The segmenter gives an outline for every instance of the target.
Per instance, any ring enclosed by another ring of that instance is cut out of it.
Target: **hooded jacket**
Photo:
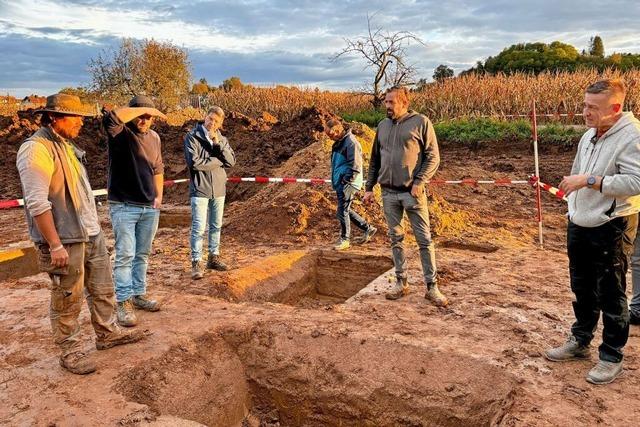
[[[386,118],[379,123],[373,143],[370,164],[366,186],[366,191],[371,191],[377,182],[384,188],[400,191],[410,191],[413,185],[422,185],[436,174],[440,160],[436,136],[432,123],[427,117],[414,111],[410,110],[404,116],[397,120]]]
[[[589,129],[581,138],[571,171],[572,175],[583,174],[603,177],[600,191],[585,187],[568,195],[569,219],[575,224],[584,227],[597,227],[617,217],[630,215],[640,211],[640,121],[634,117],[633,113],[626,112],[613,126],[598,139],[596,139],[596,129]]]
[[[213,142],[203,125],[199,122],[186,136],[184,142],[184,150],[186,163],[190,173],[190,197],[197,197],[212,198],[225,196],[227,175],[225,169],[233,166],[236,160],[235,155],[226,138],[218,131],[216,136],[217,142]]]
[[[361,145],[349,129],[344,137],[336,141],[332,146],[331,169],[332,188],[336,191],[348,184],[359,190],[362,188],[363,176],[362,150]]]

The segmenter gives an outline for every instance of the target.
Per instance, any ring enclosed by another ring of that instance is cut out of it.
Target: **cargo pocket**
[[[48,275],[56,275],[63,276],[69,274],[69,265],[62,267],[56,267],[51,264],[51,257],[50,250],[48,245],[38,245],[38,268],[40,272],[50,273]],[[66,245],[64,249],[67,249]]]

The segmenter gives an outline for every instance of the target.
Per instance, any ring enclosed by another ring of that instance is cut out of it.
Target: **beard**
[[[393,118],[394,115],[393,110],[389,109],[387,109],[386,112],[387,117],[389,118]]]

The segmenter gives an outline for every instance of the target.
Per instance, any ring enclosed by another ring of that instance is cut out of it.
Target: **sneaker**
[[[386,299],[391,300],[396,300],[408,294],[409,294],[409,287],[406,278],[397,278],[396,283],[390,291],[385,294]]]
[[[83,352],[74,352],[60,357],[60,366],[72,373],[79,375],[84,375],[89,374],[95,372],[97,368],[94,362],[90,359],[88,355]]]
[[[143,295],[132,296],[132,303],[135,308],[145,310],[145,311],[156,312],[160,310],[160,303],[157,301],[148,299]]]
[[[209,254],[208,258],[207,265],[206,264],[207,269],[211,269],[219,271],[226,271],[229,269],[227,265],[222,262],[219,255],[215,254]]]
[[[194,280],[198,280],[203,278],[204,276],[204,271],[202,267],[201,263],[198,259],[198,261],[192,261],[192,263],[191,278]]]
[[[367,228],[367,229],[362,236],[356,239],[356,243],[360,244],[364,244],[369,242],[373,236],[377,232],[377,228],[371,225]]]
[[[438,287],[437,282],[431,282],[427,284],[427,290],[425,294],[425,298],[431,301],[438,307],[446,307],[449,303],[447,297],[442,294]]]
[[[635,315],[632,311],[630,314],[630,318],[629,323],[632,325],[640,325],[640,315],[636,314]]]
[[[133,305],[131,299],[120,302],[117,303],[117,317],[118,323],[122,326],[129,327],[134,327],[137,323],[137,319]]]
[[[566,343],[558,347],[547,350],[544,355],[548,360],[558,362],[580,359],[585,359],[590,357],[589,346],[585,346],[579,343],[573,335],[569,337]]]
[[[350,241],[348,239],[340,238],[336,244],[334,245],[333,249],[339,251],[345,250],[349,249],[350,245]]]
[[[622,373],[623,367],[623,362],[612,362],[601,360],[599,360],[595,367],[589,371],[586,380],[590,383],[598,385],[608,384],[612,382]]]
[[[147,332],[142,330],[124,330],[119,327],[117,327],[115,331],[105,338],[100,340],[96,339],[96,348],[99,350],[105,350],[119,345],[123,345],[136,342],[142,340],[147,334]]]

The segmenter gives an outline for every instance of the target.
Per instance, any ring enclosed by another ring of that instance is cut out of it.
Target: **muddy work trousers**
[[[619,363],[623,358],[622,350],[628,340],[629,328],[629,316],[626,293],[626,273],[636,231],[638,219],[637,214],[614,219],[600,226],[591,228],[582,227],[570,222],[568,226],[567,239],[571,287],[575,297],[573,304],[576,320],[571,329],[572,333],[579,343],[587,346],[592,340],[602,311],[603,331],[602,343],[599,348],[600,360]]]
[[[114,309],[115,303],[114,290],[111,273],[111,265],[103,234],[101,231],[98,235],[91,237],[89,242],[68,244],[64,245],[69,255],[69,263],[67,267],[57,268],[51,266],[51,258],[48,245],[38,245],[40,269],[49,273],[51,280],[51,291],[50,318],[55,343],[61,348],[62,356],[76,352],[81,350],[79,316],[85,295],[89,309],[92,324],[98,339],[103,339],[116,330],[114,322]]]
[[[392,251],[396,274],[397,278],[407,278],[407,269],[403,243],[405,235],[403,223],[403,217],[406,212],[419,248],[422,268],[425,284],[435,282],[437,277],[435,250],[431,236],[427,198],[424,193],[415,199],[409,192],[405,192],[383,189],[382,196],[384,213],[389,230],[388,234],[391,240]]]

